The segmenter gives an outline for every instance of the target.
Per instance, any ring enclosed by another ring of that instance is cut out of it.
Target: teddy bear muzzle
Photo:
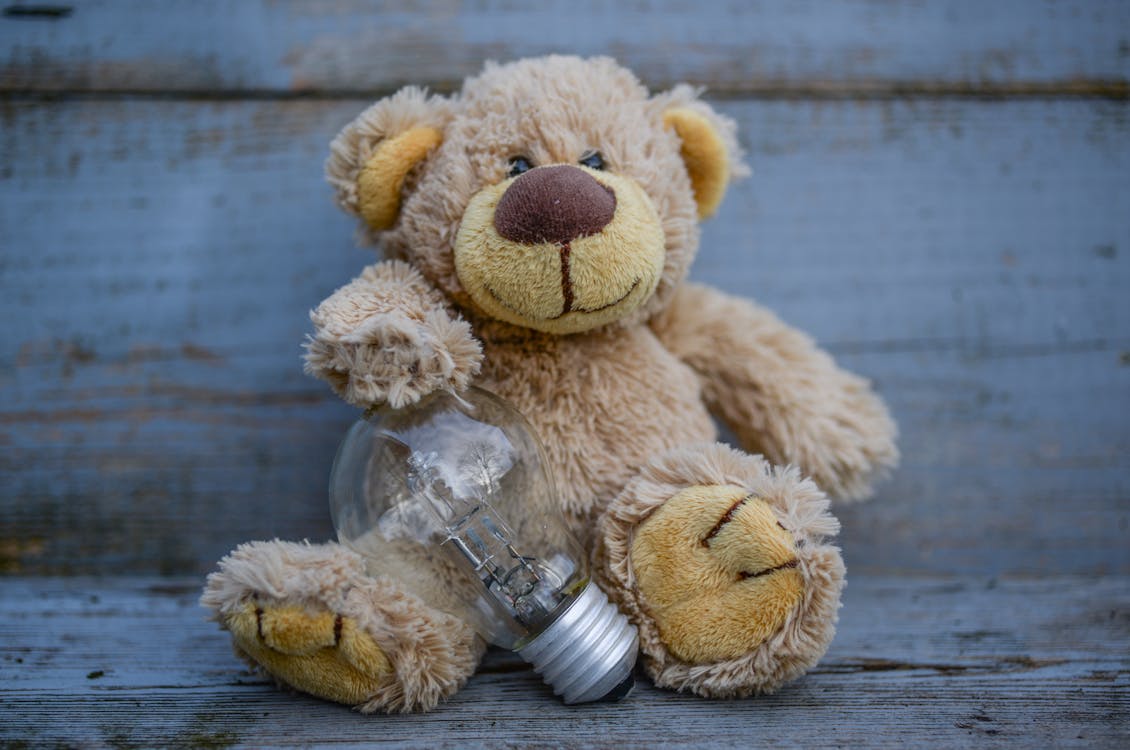
[[[556,334],[575,333],[611,323],[639,308],[655,292],[665,261],[665,237],[657,211],[645,191],[630,177],[566,163],[537,167],[505,181],[482,189],[471,199],[456,237],[455,258],[457,276],[478,307],[492,317],[525,327]]]

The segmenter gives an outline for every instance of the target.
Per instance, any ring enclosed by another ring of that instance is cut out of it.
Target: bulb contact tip
[[[635,685],[635,680],[633,674],[629,673],[627,677],[614,687],[602,697],[596,700],[599,702],[618,702],[628,697],[634,689]]]

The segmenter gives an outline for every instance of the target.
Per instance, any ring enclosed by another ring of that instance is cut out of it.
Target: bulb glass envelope
[[[333,465],[330,490],[331,511],[340,541],[366,557],[371,574],[398,577],[431,606],[465,618],[487,641],[509,649],[521,649],[556,620],[580,594],[590,579],[585,554],[563,523],[542,448],[523,417],[500,398],[473,387],[458,395],[439,392],[404,410],[372,409],[347,432]]]

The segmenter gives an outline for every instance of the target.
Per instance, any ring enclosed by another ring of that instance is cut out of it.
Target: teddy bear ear
[[[697,98],[695,90],[688,86],[680,86],[657,98],[662,107],[662,119],[664,127],[674,130],[680,141],[680,152],[691,181],[700,220],[711,216],[721,203],[731,179],[745,176],[750,172],[742,160],[742,153],[736,137],[736,125],[731,119],[719,114]]]
[[[337,201],[344,209],[361,217],[372,231],[387,230],[395,224],[399,211],[404,183],[410,172],[427,157],[443,141],[443,130],[451,116],[451,101],[439,96],[428,96],[425,90],[415,87],[408,87],[372,105],[341,131],[331,144],[331,152],[326,164],[327,180],[334,186]]]

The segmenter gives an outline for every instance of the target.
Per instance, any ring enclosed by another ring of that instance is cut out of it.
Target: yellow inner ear
[[[698,210],[699,219],[707,218],[714,213],[723,198],[730,176],[730,168],[725,145],[716,130],[706,118],[691,109],[679,107],[664,112],[663,125],[674,129],[682,142],[681,155],[690,177]]]
[[[400,208],[401,190],[405,178],[411,169],[425,158],[429,152],[442,142],[442,134],[437,128],[422,126],[414,128],[381,143],[362,168],[358,176],[358,208],[361,215],[371,228],[378,231],[390,228],[395,222]]]

